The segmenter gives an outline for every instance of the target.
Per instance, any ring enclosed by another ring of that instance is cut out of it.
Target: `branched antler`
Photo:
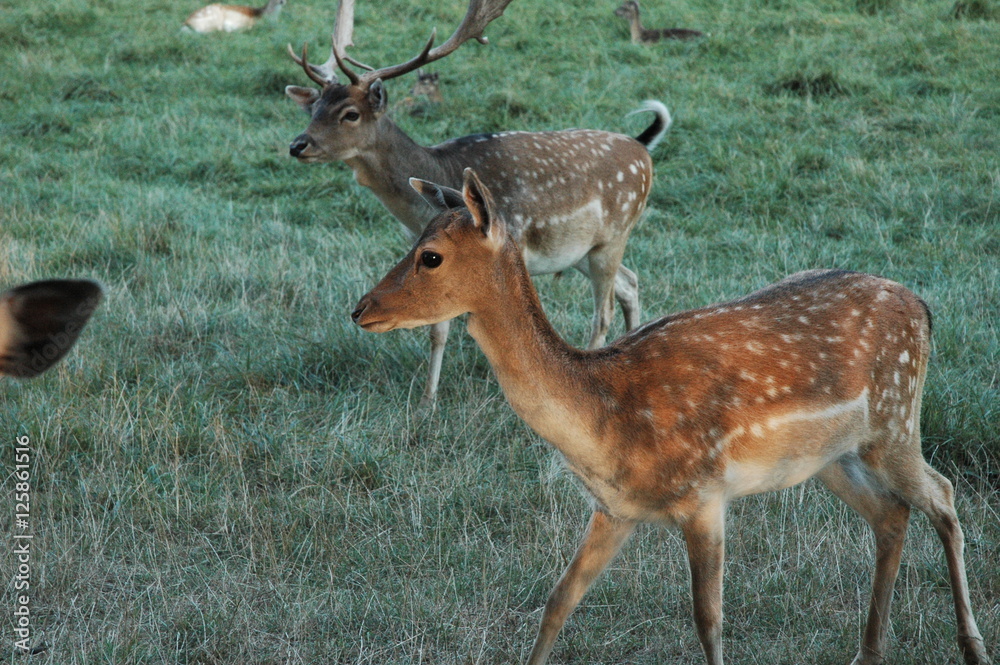
[[[432,48],[436,33],[435,29],[419,55],[408,61],[376,70],[347,56],[345,50],[347,45],[352,45],[351,38],[353,27],[353,0],[341,0],[331,46],[331,55],[323,65],[314,65],[307,63],[305,46],[301,58],[297,56],[289,44],[288,49],[294,61],[301,66],[312,80],[324,86],[337,82],[334,65],[343,72],[354,85],[366,85],[377,79],[387,80],[401,76],[447,56],[469,39],[474,39],[483,44],[489,44],[483,33],[487,25],[501,15],[512,0],[471,0],[465,16],[455,32],[440,46]],[[367,70],[360,76],[347,67],[345,61]]]

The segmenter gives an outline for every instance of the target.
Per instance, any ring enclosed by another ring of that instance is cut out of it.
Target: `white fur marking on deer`
[[[345,161],[353,170],[357,183],[369,188],[415,239],[435,212],[407,184],[412,176],[460,188],[463,168],[472,167],[490,181],[495,195],[508,211],[512,233],[524,249],[524,259],[531,274],[545,274],[576,268],[592,280],[594,315],[588,347],[603,346],[614,311],[614,299],[621,305],[627,329],[636,326],[640,318],[637,276],[620,264],[629,234],[644,209],[652,180],[652,161],[648,152],[663,136],[672,122],[666,106],[650,100],[639,108],[655,114],[655,120],[637,139],[598,130],[577,130],[483,134],[454,139],[432,147],[418,146],[386,115],[387,99],[383,82],[450,54],[464,41],[480,36],[488,21],[500,15],[510,0],[472,0],[464,21],[443,45],[432,50],[433,35],[419,56],[407,62],[358,75],[346,67],[335,44],[325,65],[309,65],[304,48],[302,57],[291,55],[323,90],[290,86],[285,91],[313,118],[306,130],[291,143],[290,153],[302,162]],[[434,401],[449,321],[441,321],[433,329],[430,369],[421,404],[427,406]],[[350,80],[345,84],[338,83],[332,69],[336,64]]]
[[[45,280],[17,286],[0,294],[0,374],[21,378],[31,378],[43,372],[56,363],[70,350],[90,316],[102,299],[102,291],[99,285],[89,280]]]
[[[954,509],[951,483],[925,463],[921,453],[918,416],[930,347],[930,316],[923,302],[901,285],[871,275],[829,270],[801,272],[730,303],[671,315],[643,325],[604,348],[585,351],[567,346],[546,320],[510,228],[475,173],[467,170],[462,195],[467,208],[446,211],[430,223],[409,254],[359,302],[351,317],[366,330],[377,332],[423,325],[468,313],[468,329],[490,362],[506,397],[520,417],[558,450],[598,503],[582,543],[548,600],[528,664],[543,664],[568,616],[640,521],[680,526],[688,548],[695,623],[708,664],[721,665],[724,518],[727,504],[739,496],[785,488],[815,476],[860,514],[875,531],[876,562],[869,618],[854,665],[875,665],[884,655],[891,599],[911,506],[927,514],[944,544],[956,612],[959,646],[968,664],[989,663],[971,608],[963,556],[963,535]],[[845,339],[869,338],[873,349],[849,367],[850,346],[807,335],[836,320]],[[431,183],[413,181],[430,202],[455,196]],[[779,371],[776,360],[795,357],[795,371]],[[741,347],[751,341],[763,352],[749,355]],[[714,339],[731,339],[734,347],[724,351]],[[901,366],[896,360],[905,352],[914,361]],[[908,379],[895,386],[895,372]],[[808,324],[798,318],[809,311]]]
[[[250,28],[264,16],[277,16],[287,0],[268,0],[267,5],[257,8],[239,5],[219,4],[210,4],[195,11],[186,20],[183,26],[199,33],[205,33],[219,31],[231,32]]]

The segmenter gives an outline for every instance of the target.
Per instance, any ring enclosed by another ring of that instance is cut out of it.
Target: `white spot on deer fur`
[[[899,359],[899,363],[902,364],[906,363],[908,361],[910,357],[908,351],[905,350],[900,354]]]
[[[630,164],[629,168],[631,172],[631,173],[636,174],[638,173],[638,169],[636,168],[635,164]]]
[[[809,319],[805,316],[799,316],[797,320],[802,323],[804,324],[808,324],[809,323]]]
[[[622,182],[624,179],[624,173],[621,171],[619,171],[616,177],[618,182]]]

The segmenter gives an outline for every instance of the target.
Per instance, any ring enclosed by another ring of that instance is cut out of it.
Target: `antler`
[[[309,78],[318,84],[324,87],[332,83],[336,82],[337,78],[333,66],[335,62],[334,54],[336,49],[332,49],[333,52],[327,62],[322,65],[313,65],[307,62],[307,53],[308,45],[303,43],[302,53],[301,57],[295,54],[291,44],[287,44],[287,49],[290,56],[297,64],[301,66]]]
[[[315,65],[308,63],[306,57],[307,47],[304,43],[301,58],[295,54],[290,44],[286,46],[293,60],[304,69],[309,78],[324,87],[337,81],[336,71],[335,67],[337,63],[336,55],[340,54],[345,60],[357,66],[370,71],[374,68],[351,58],[344,53],[345,47],[353,45],[352,39],[354,19],[354,0],[340,0],[334,24],[334,29],[331,35],[331,54],[323,65]]]
[[[338,13],[330,59],[322,65],[311,65],[306,62],[304,48],[302,58],[296,56],[289,45],[289,52],[294,60],[305,69],[310,78],[324,86],[336,81],[336,76],[333,67],[334,63],[355,85],[364,85],[376,79],[386,80],[398,77],[447,56],[469,39],[475,39],[484,45],[489,43],[483,33],[487,25],[501,15],[512,0],[471,0],[465,16],[456,30],[442,45],[432,49],[437,30],[432,32],[428,41],[417,56],[405,62],[376,70],[355,60],[344,53],[344,47],[350,43],[350,37],[344,38],[344,33],[350,33],[344,26],[349,20],[353,25],[353,0],[342,0]],[[370,71],[359,76],[345,65],[345,61]]]

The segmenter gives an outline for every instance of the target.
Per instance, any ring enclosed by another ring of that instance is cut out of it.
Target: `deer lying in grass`
[[[868,621],[854,665],[881,663],[892,595],[911,506],[927,514],[944,544],[957,616],[959,646],[968,664],[989,663],[971,608],[963,556],[963,535],[953,505],[952,484],[923,461],[918,420],[930,345],[930,316],[923,302],[900,284],[870,275],[833,270],[801,272],[740,299],[661,318],[630,332],[605,348],[583,351],[567,346],[546,320],[510,226],[479,179],[467,169],[462,193],[415,179],[412,185],[432,204],[447,208],[431,222],[407,256],[359,302],[351,318],[365,330],[376,332],[425,325],[468,313],[468,329],[490,361],[505,396],[519,416],[557,449],[598,505],[579,549],[548,599],[529,665],[544,663],[568,615],[640,522],[680,526],[688,548],[695,624],[708,664],[721,665],[724,518],[727,504],[738,497],[790,487],[814,476],[863,516],[876,533],[876,567]]]
[[[632,44],[648,44],[655,43],[663,39],[689,40],[703,37],[704,33],[694,30],[678,28],[668,29],[648,29],[642,26],[640,19],[640,8],[638,0],[626,0],[620,7],[615,10],[615,15],[624,18],[629,22]]]
[[[405,111],[412,116],[423,115],[429,107],[439,105],[444,101],[439,82],[439,72],[425,73],[418,70],[417,75],[418,79],[406,97],[398,102],[393,108],[393,112],[400,111]]]
[[[665,105],[648,101],[640,109],[656,114],[653,123],[636,138],[597,130],[489,133],[458,138],[432,147],[417,146],[387,115],[388,101],[383,81],[403,75],[449,54],[469,38],[479,38],[488,22],[501,14],[509,0],[472,0],[463,23],[443,45],[432,50],[433,33],[421,53],[410,61],[358,75],[346,66],[335,43],[324,66],[309,65],[304,47],[301,58],[289,52],[321,90],[288,85],[285,92],[311,116],[309,127],[290,144],[290,154],[303,162],[344,161],[353,169],[357,183],[369,188],[415,239],[435,212],[406,184],[411,175],[460,188],[463,168],[471,166],[490,180],[495,196],[508,208],[511,235],[519,242],[530,274],[553,274],[574,266],[590,278],[594,297],[594,315],[588,347],[602,346],[613,314],[613,296],[621,305],[628,329],[640,321],[637,277],[621,264],[627,238],[646,205],[653,178],[650,152],[673,122]],[[445,320],[432,325],[430,367],[421,405],[427,408],[435,398],[449,322]],[[334,63],[348,78],[348,84],[339,84],[333,72]]]
[[[101,287],[90,280],[45,280],[18,286],[0,294],[0,374],[21,378],[31,378],[43,372],[59,361],[72,347],[90,316],[102,299]]]
[[[211,4],[195,11],[186,20],[183,26],[199,33],[206,33],[216,31],[232,32],[252,28],[263,16],[272,16],[276,18],[287,0],[269,0],[265,6],[256,8],[238,5],[218,4]]]

